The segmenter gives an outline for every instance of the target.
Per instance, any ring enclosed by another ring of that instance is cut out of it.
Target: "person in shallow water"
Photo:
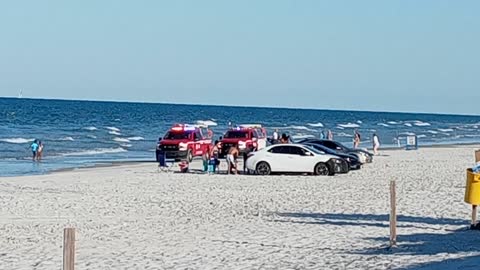
[[[42,159],[44,147],[44,143],[43,142],[39,140],[38,143],[38,148],[36,156],[36,160],[39,161]]]
[[[361,136],[359,132],[357,131],[359,130],[355,130],[354,135],[353,148],[355,149],[359,147],[360,146]]]
[[[32,161],[35,161],[37,158],[38,150],[39,146],[38,141],[36,138],[31,145],[30,146],[30,147],[32,151]]]

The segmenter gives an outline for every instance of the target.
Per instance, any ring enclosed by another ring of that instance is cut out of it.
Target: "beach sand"
[[[84,169],[36,176],[0,178],[0,269],[61,269],[63,228],[75,226],[77,235],[76,265],[78,269],[478,269],[480,264],[480,232],[467,230],[470,222],[471,207],[463,201],[465,186],[465,169],[474,164],[474,146],[423,148],[417,151],[384,151],[361,170],[332,177],[298,176],[249,176],[186,174],[159,172],[155,163],[145,163]],[[398,248],[388,249],[389,180],[397,180],[398,214]]]

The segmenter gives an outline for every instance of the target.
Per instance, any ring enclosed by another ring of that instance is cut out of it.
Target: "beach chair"
[[[159,164],[158,169],[159,173],[160,171],[165,172],[171,172],[172,169],[175,163],[175,159],[169,159],[167,158],[165,153],[161,153],[158,158]]]

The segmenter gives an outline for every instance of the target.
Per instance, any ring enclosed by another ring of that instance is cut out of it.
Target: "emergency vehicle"
[[[240,153],[246,153],[259,150],[265,148],[267,144],[267,140],[266,131],[261,125],[257,124],[244,124],[237,127],[231,128],[224,134],[223,138],[220,142],[221,146],[220,156],[222,157],[226,156],[230,148],[238,146]]]
[[[202,156],[210,151],[212,140],[204,136],[202,131],[202,127],[198,125],[176,124],[169,129],[163,138],[160,139],[157,145],[156,152],[157,161],[159,161],[161,155],[165,155],[165,158],[170,159],[174,159],[177,161],[183,160],[192,161],[193,157]]]

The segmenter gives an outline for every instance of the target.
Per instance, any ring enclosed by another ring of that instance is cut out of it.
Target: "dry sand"
[[[77,229],[76,265],[78,269],[480,269],[480,232],[467,230],[470,216],[470,206],[463,202],[466,168],[473,165],[473,145],[447,148],[425,148],[418,151],[385,151],[361,170],[332,177],[298,176],[272,176],[268,177],[166,173],[158,171],[155,163],[84,169],[39,176],[0,178],[0,269],[61,269],[63,228],[72,226]],[[389,182],[392,178],[397,180],[398,206],[398,248],[388,249]]]

